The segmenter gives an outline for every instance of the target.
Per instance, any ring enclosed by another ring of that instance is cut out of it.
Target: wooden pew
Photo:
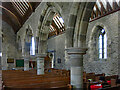
[[[99,90],[120,90],[120,86],[115,86],[117,87],[110,87],[98,89]]]
[[[2,80],[2,70],[0,70],[0,90],[2,90],[3,81]]]
[[[25,72],[23,71],[10,71],[6,72],[8,71],[3,71],[4,73],[3,72],[4,77],[3,77],[5,88],[7,88],[7,90],[11,88],[42,88],[46,86],[46,88],[68,88],[68,85],[66,85],[70,83],[70,77],[68,77],[65,75],[61,73],[62,74],[57,74],[58,72],[56,74],[48,73],[50,74],[40,75],[35,75],[33,72],[31,76],[30,72],[31,73],[30,71]],[[57,71],[59,71],[58,69]]]
[[[113,76],[108,76],[104,77],[107,79],[105,80],[117,79],[118,79],[119,76],[117,75],[111,75]]]

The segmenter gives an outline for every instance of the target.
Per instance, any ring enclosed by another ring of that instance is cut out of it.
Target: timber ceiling
[[[11,0],[11,2],[0,2],[0,18],[2,18],[2,20],[9,24],[13,29],[16,34],[28,18],[32,13],[33,12],[34,12],[37,7],[40,3],[41,2],[28,2],[25,0],[19,0],[19,2],[15,0]]]
[[[27,2],[27,0],[11,0],[11,2],[0,2],[0,19],[2,16],[2,20],[8,23],[13,29],[16,34],[22,26],[32,13],[33,12],[34,12],[37,7],[40,3],[41,2]],[[96,3],[93,9],[93,11],[91,15],[90,21],[93,21],[99,18],[114,12],[118,10],[120,10],[120,0],[96,0]],[[50,37],[54,35],[58,35],[65,31],[64,22],[61,22],[60,18],[61,20],[62,16],[61,18],[60,16],[56,14],[54,18],[53,19],[52,24],[50,26],[50,31],[49,29],[50,34],[49,35]]]
[[[96,4],[94,6],[93,10],[91,14],[90,22],[98,19],[105,16],[115,12],[119,10],[120,10],[120,0],[96,0]],[[50,24],[50,28],[49,32],[50,30],[49,37],[58,35],[62,33],[64,33],[65,29],[64,22],[62,23],[58,15],[55,15],[55,17],[54,16],[53,21],[51,25]],[[57,16],[57,19],[56,17]]]
[[[93,9],[91,16],[90,21],[93,21],[102,17],[110,14],[119,10],[120,10],[120,0],[96,0],[96,3]]]

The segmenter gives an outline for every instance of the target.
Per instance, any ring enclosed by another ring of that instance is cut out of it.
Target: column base
[[[29,57],[24,57],[24,71],[29,71]]]
[[[81,88],[82,84],[75,84],[77,85],[72,85],[74,90],[83,90],[83,88]]]
[[[44,68],[43,70],[39,69],[38,71],[37,69],[37,75],[41,75],[44,74]]]
[[[76,88],[83,88],[83,67],[71,67],[71,85],[75,86],[73,87]]]
[[[24,68],[24,71],[29,71],[29,69],[28,68]]]

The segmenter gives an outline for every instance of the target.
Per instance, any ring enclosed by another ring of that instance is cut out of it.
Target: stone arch
[[[66,44],[65,48],[75,47],[84,48],[82,47],[87,48],[85,47],[86,45],[86,35],[88,26],[89,20],[92,10],[93,7],[95,3],[93,2],[83,2],[77,3],[79,2],[74,2],[74,4],[73,2],[70,10],[70,14],[67,28],[66,29],[66,35],[65,46]],[[72,62],[69,61],[69,57],[67,53],[68,52],[65,52],[65,56],[66,60],[65,62],[68,69],[70,68],[70,64],[68,64]]]
[[[47,7],[48,8],[44,8],[40,16],[40,19],[38,23],[39,23],[38,27],[39,31],[38,29],[38,35],[36,36],[40,36],[40,33],[47,33],[48,35],[48,31],[47,30],[45,31],[42,30],[47,29],[45,28],[49,27],[50,23],[51,23],[55,13],[60,14],[58,15],[62,16],[62,12],[61,14],[62,10],[59,5],[55,2],[48,2],[46,3]]]
[[[46,28],[50,26],[50,22],[51,23],[55,13],[59,14],[59,13],[58,9],[57,11],[55,7],[52,6],[48,8],[43,21],[40,29],[40,32],[47,33],[48,33],[48,30]],[[46,31],[42,31],[45,30],[46,29]]]
[[[28,25],[26,29],[25,40],[25,41],[30,42],[31,35],[32,37],[33,35],[33,31],[30,25]]]
[[[17,36],[17,39],[18,51],[22,52],[22,44],[21,37],[19,36]]]
[[[94,26],[91,32],[90,39],[90,41],[93,37],[95,33],[96,34],[97,33],[97,29],[100,27],[104,28],[106,33],[107,33],[108,38],[110,33],[108,31],[108,27],[102,23],[98,22],[94,25]]]
[[[33,30],[31,26],[29,24],[26,28],[25,38],[24,41],[24,46],[25,44],[24,49],[25,49],[24,52],[25,55],[30,55],[30,45],[32,36],[35,36],[33,34]]]
[[[47,3],[48,5],[48,9],[47,7],[46,12],[42,13],[42,17],[44,14],[44,17],[41,24],[39,26],[39,36],[38,34],[39,38],[39,41],[41,44],[38,49],[39,50],[38,53],[46,53],[47,48],[46,44],[47,46],[47,41],[48,37],[50,24],[52,23],[52,20],[54,16],[56,13],[60,15],[61,17],[61,13],[59,12],[61,12],[61,8],[57,5],[56,4],[58,3]]]
[[[74,32],[74,38],[73,36],[74,42],[74,47],[86,47],[86,38],[87,30],[89,22],[90,17],[94,6],[95,2],[81,2],[79,6],[79,9],[77,15],[77,19]]]

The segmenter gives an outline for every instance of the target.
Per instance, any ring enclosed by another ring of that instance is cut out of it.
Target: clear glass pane
[[[104,54],[107,54],[107,49],[104,49]]]
[[[107,49],[107,35],[105,33],[104,38],[104,49]]]
[[[107,59],[107,54],[104,54],[104,59]]]
[[[30,55],[35,55],[35,41],[33,36],[31,42]]]
[[[106,31],[103,29],[100,31],[103,33]]]
[[[102,49],[99,49],[99,53],[102,54]]]
[[[102,35],[100,35],[99,38],[99,48],[102,48]]]
[[[102,54],[99,54],[99,58],[102,59]]]
[[[0,57],[2,57],[2,52],[0,52]]]
[[[104,59],[107,59],[107,35],[105,33],[104,38]]]
[[[102,39],[102,35],[101,36],[100,34],[99,39]]]
[[[102,48],[102,43],[99,43],[99,48],[103,49]]]

